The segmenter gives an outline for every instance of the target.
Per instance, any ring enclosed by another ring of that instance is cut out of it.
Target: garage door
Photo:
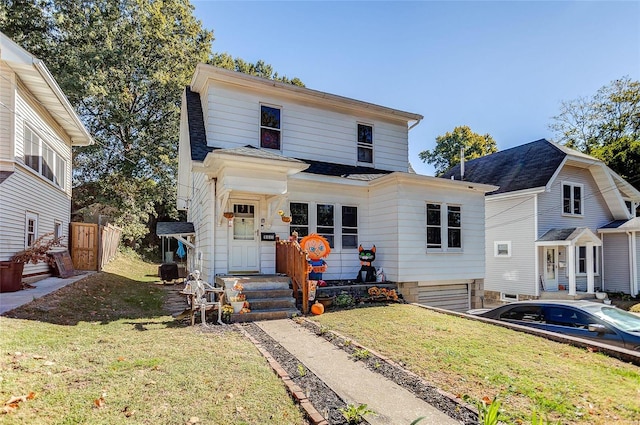
[[[463,312],[470,309],[470,297],[468,284],[464,283],[460,284],[456,284],[419,287],[418,303],[426,305],[450,310]]]

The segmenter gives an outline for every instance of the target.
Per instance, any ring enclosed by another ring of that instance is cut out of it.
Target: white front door
[[[256,225],[258,221],[256,215],[258,209],[256,203],[240,201],[232,201],[234,216],[232,220],[232,226],[229,230],[229,273],[258,273],[260,269],[259,266],[259,252],[258,229]]]
[[[545,271],[545,281],[547,290],[557,290],[558,286],[558,278],[557,274],[558,268],[558,251],[557,247],[545,247],[544,263]]]

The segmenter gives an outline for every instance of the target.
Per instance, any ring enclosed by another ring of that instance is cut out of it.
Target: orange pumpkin
[[[324,313],[324,305],[317,301],[312,305],[311,309],[311,313],[315,315],[320,315]]]

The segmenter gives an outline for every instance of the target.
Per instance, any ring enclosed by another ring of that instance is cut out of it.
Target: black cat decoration
[[[374,244],[370,250],[364,250],[361,244],[358,249],[359,253],[359,257],[361,264],[361,268],[356,279],[356,282],[376,282],[376,269],[372,265],[372,263],[375,259],[376,248]]]

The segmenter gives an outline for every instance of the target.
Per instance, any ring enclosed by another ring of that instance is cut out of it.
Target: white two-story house
[[[51,233],[59,237],[67,237],[70,218],[71,197],[72,147],[92,144],[93,140],[64,94],[43,62],[24,50],[5,35],[0,33],[0,145],[0,261],[9,260],[11,256],[29,246],[40,236]],[[48,265],[41,264],[25,264],[23,275],[30,275],[48,272]]]
[[[598,290],[636,295],[640,290],[640,220],[633,217],[640,202],[640,192],[605,165],[602,161],[555,143],[543,139],[470,161],[465,163],[463,176],[459,165],[444,174],[443,178],[497,185],[499,189],[486,196],[486,268],[485,297],[505,301],[540,297],[543,292],[565,291],[571,296],[580,292],[591,294]]]
[[[384,270],[387,280],[396,282],[405,299],[462,309],[470,307],[470,297],[480,293],[484,276],[484,194],[496,188],[489,185],[445,180],[411,173],[408,157],[408,132],[423,119],[420,115],[205,65],[199,64],[182,100],[179,153],[178,208],[188,211],[188,222],[193,223],[197,264],[208,281],[218,274],[275,273],[275,236],[287,240],[294,230],[301,237],[315,232],[323,236],[332,244],[324,280],[355,280],[359,271],[358,247],[370,248],[376,245],[377,257],[373,265]],[[278,213],[280,209],[292,221],[284,222]]]

